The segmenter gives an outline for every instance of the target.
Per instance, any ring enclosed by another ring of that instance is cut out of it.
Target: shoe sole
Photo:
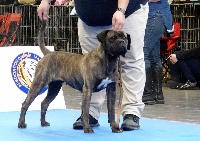
[[[147,101],[143,102],[145,105],[155,105],[156,104],[155,101]]]
[[[163,100],[156,100],[156,102],[154,103],[159,104],[164,104],[166,102]]]
[[[83,125],[73,125],[73,129],[78,130],[79,130],[83,129]],[[90,124],[91,127],[97,127],[101,125],[98,123],[96,124]]]
[[[124,130],[122,131],[128,131],[137,130],[141,127],[130,127],[132,126],[126,127],[128,126],[124,127],[122,126],[120,127]]]

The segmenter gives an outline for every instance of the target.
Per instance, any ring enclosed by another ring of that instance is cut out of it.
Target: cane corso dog
[[[25,117],[28,108],[34,100],[38,95],[42,88],[48,85],[48,90],[47,95],[41,103],[41,126],[50,126],[50,123],[47,122],[45,118],[46,112],[49,105],[55,98],[61,89],[63,82],[70,86],[76,89],[81,91],[83,93],[82,104],[82,112],[81,117],[83,122],[84,128],[84,133],[93,133],[93,131],[89,124],[89,108],[90,104],[91,96],[93,92],[97,92],[101,90],[106,88],[107,98],[108,117],[108,121],[110,124],[112,132],[118,133],[122,131],[116,123],[115,120],[115,110],[116,90],[116,86],[118,79],[118,61],[120,55],[125,56],[127,49],[130,40],[128,40],[127,34],[121,31],[117,31],[109,30],[103,31],[97,35],[100,45],[90,52],[84,55],[60,51],[55,51],[51,52],[45,47],[44,38],[46,22],[42,21],[41,28],[38,37],[38,43],[41,50],[44,56],[38,63],[36,67],[34,79],[31,86],[29,91],[25,100],[22,104],[21,112],[18,125],[18,128],[26,128]]]

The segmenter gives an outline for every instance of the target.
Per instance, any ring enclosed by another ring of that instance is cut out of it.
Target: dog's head
[[[117,56],[122,55],[124,58],[127,51],[128,48],[129,50],[130,42],[130,35],[129,35],[122,31],[106,30],[104,31],[103,31],[97,35],[97,38],[101,44],[107,52],[109,54],[112,56]]]

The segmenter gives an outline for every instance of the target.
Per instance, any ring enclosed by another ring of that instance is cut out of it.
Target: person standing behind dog
[[[168,34],[173,33],[172,19],[172,15],[171,13],[169,4],[167,0],[149,0],[149,11],[147,24],[145,33],[144,42],[144,57],[145,63],[146,77],[146,81],[143,95],[142,100],[145,104],[156,104],[154,103],[160,104],[164,104],[164,98],[162,88],[162,79],[163,74],[162,69],[163,69],[160,56],[160,41],[161,37],[166,29]]]
[[[129,130],[140,129],[139,120],[142,114],[144,107],[144,103],[142,102],[142,98],[145,82],[145,68],[143,48],[144,46],[144,37],[149,8],[148,5],[147,0],[97,0],[89,0],[85,1],[79,0],[75,0],[75,8],[79,18],[78,21],[78,35],[83,54],[93,50],[93,49],[99,45],[99,41],[97,39],[97,34],[104,30],[112,29],[115,30],[122,30],[129,34],[130,34],[131,40],[130,50],[126,53],[126,57],[120,57],[121,62],[122,72],[122,86],[123,90],[122,109],[123,122],[121,126],[124,130]],[[105,99],[105,90],[93,94],[91,98],[89,122],[91,126],[99,126],[98,119],[99,118],[101,109]],[[37,9],[40,20],[48,20],[49,16],[48,15],[50,4],[49,6],[50,0],[43,0]],[[80,116],[73,125],[73,129],[83,129],[83,124]]]

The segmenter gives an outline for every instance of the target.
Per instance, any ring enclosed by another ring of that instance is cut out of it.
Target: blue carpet
[[[83,130],[72,130],[72,124],[80,114],[80,111],[68,110],[49,110],[47,113],[47,120],[52,125],[48,127],[40,127],[40,110],[34,111],[28,111],[26,117],[27,129],[17,129],[18,120],[20,112],[0,112],[0,140],[3,141],[130,141],[128,140],[137,141],[200,141],[200,125],[189,124],[180,122],[175,122],[160,120],[153,119],[141,118],[140,122],[141,128],[138,130],[132,131],[128,131],[121,133],[111,133],[111,130],[107,121],[107,114],[101,114],[99,121],[100,127],[93,128],[95,133],[93,134],[87,134],[83,133]]]

